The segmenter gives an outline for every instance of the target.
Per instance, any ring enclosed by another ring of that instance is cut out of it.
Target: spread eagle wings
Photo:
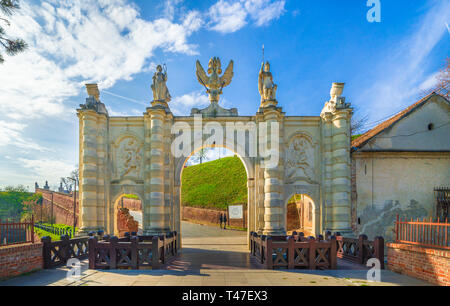
[[[197,69],[196,73],[199,83],[205,86],[209,83],[209,78],[203,68],[200,62],[197,59],[196,66]]]
[[[221,78],[220,79],[222,86],[224,87],[228,86],[231,82],[234,75],[233,70],[234,64],[235,63],[231,60],[225,72]]]

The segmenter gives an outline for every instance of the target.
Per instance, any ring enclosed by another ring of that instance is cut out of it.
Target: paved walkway
[[[88,261],[82,261],[82,274],[80,280],[66,280],[67,268],[40,271],[32,274],[0,282],[0,286],[18,285],[27,286],[42,286],[46,285],[55,286],[197,286],[338,286],[372,286],[429,285],[429,284],[412,278],[385,270],[381,274],[381,283],[367,282],[367,270],[354,265],[345,265],[348,270],[322,271],[290,270],[266,270],[259,266],[249,254],[246,241],[246,232],[240,232],[232,230],[222,230],[218,227],[204,226],[183,222],[182,227],[183,237],[183,248],[181,256],[166,267],[166,270],[145,270],[133,271],[129,270],[103,271],[88,270]]]

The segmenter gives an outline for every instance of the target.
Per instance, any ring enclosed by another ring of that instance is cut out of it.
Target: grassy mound
[[[217,160],[189,167],[184,169],[182,175],[182,204],[186,206],[215,209],[226,210],[229,204],[247,204],[247,176],[246,171],[242,162],[238,157],[228,157]]]

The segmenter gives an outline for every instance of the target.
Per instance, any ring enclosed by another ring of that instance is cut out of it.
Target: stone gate
[[[210,106],[203,110],[193,109],[190,116],[174,116],[170,110],[170,95],[166,85],[167,73],[159,65],[153,79],[152,87],[154,99],[141,117],[110,117],[101,99],[97,84],[86,84],[88,97],[78,110],[79,124],[79,153],[81,233],[102,229],[109,233],[117,233],[116,217],[118,200],[123,194],[137,194],[142,202],[144,234],[163,234],[174,230],[182,234],[180,219],[180,195],[181,173],[186,162],[193,153],[204,147],[225,147],[235,152],[241,159],[247,172],[248,184],[248,230],[263,234],[280,235],[286,232],[286,209],[288,200],[295,194],[307,194],[314,202],[313,227],[316,235],[326,230],[345,232],[350,232],[351,206],[350,123],[353,110],[342,95],[344,83],[333,83],[330,98],[319,116],[286,116],[276,99],[277,86],[273,82],[269,63],[263,64],[259,74],[260,105],[253,116],[239,116],[237,109],[224,109],[218,105],[224,87],[230,84],[233,74],[233,61],[223,75],[219,58],[211,58],[207,74],[197,61],[197,79],[206,89],[211,101]]]

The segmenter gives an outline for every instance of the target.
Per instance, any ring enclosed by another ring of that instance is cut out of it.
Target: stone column
[[[275,167],[266,167],[264,170],[264,228],[263,233],[266,235],[281,235],[285,234],[285,229],[284,225],[285,221],[283,199],[283,165],[281,161],[283,154],[282,145],[283,147],[282,134],[281,132],[278,139],[280,143],[279,150],[279,156],[278,165]],[[268,133],[272,122],[278,122],[281,131],[282,127],[282,119],[283,115],[280,108],[273,107],[269,107],[262,110],[264,120],[268,125]],[[269,137],[267,137],[268,142],[267,146],[269,149],[272,145],[271,143],[273,140]]]
[[[181,215],[180,208],[181,210],[180,201],[180,196],[181,188],[179,184],[175,184],[174,187],[173,207],[174,207],[173,211],[174,223],[174,230],[177,231],[178,235],[178,244],[181,249],[182,246],[181,219]]]
[[[164,125],[166,114],[165,108],[156,106],[147,109],[147,120],[149,120],[150,134],[150,150],[149,169],[145,179],[146,191],[145,195],[146,201],[144,211],[144,219],[143,223],[145,235],[154,235],[165,234],[171,230],[166,221],[170,219],[169,212],[166,208],[165,201],[165,182],[164,159],[165,154],[164,135]]]
[[[173,196],[174,182],[174,159],[171,153],[172,136],[171,132],[171,128],[173,124],[173,117],[172,113],[168,113],[165,117],[163,132],[164,132],[164,144],[163,142],[164,148],[163,156],[164,160],[164,191],[165,195],[164,202],[164,213],[165,217],[164,219],[165,223],[164,228],[168,229],[168,231],[173,231],[175,227],[174,208]]]
[[[323,153],[325,164],[324,166],[323,177],[325,197],[326,217],[325,228],[333,232],[352,233],[351,226],[351,156],[350,158],[351,135],[350,124],[351,126],[352,109],[349,103],[345,103],[345,98],[341,96],[344,85],[343,83],[334,83],[331,92],[331,100],[327,102],[321,115],[323,120],[323,142],[324,144]]]
[[[106,224],[105,213],[106,206],[105,193],[105,184],[107,152],[106,142],[107,132],[107,116],[104,114],[100,114],[91,109],[81,109],[77,112],[79,119],[79,182],[79,200],[80,210],[79,235],[105,228]]]
[[[322,224],[321,229],[325,228],[329,228],[328,220],[331,220],[332,196],[332,170],[333,166],[332,157],[332,114],[329,112],[322,114],[322,192],[323,196],[322,199],[323,203]]]
[[[248,194],[247,207],[248,213],[246,217],[245,215],[245,219],[247,219],[247,226],[250,232],[251,231],[255,231],[257,230],[256,225],[256,218],[255,191],[255,182],[254,178],[248,178],[247,182]]]
[[[350,141],[351,137],[350,131],[351,109],[343,109],[333,113],[332,128],[332,159],[333,163],[332,170],[332,201],[333,205],[331,210],[332,212],[330,223],[330,228],[332,232],[339,231],[342,233],[347,232],[351,232],[351,175]]]
[[[107,213],[108,206],[107,204],[109,200],[109,173],[107,165],[108,165],[108,141],[109,137],[108,132],[108,117],[104,115],[99,115],[97,122],[97,192],[97,199],[98,203],[97,210],[97,223],[103,230],[107,229],[107,219],[108,211]]]

